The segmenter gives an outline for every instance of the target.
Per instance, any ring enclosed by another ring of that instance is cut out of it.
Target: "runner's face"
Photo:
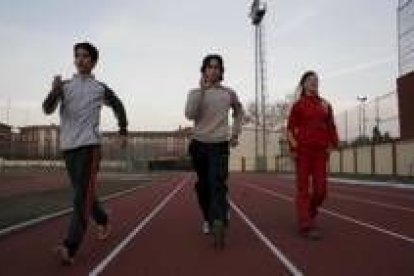
[[[315,93],[315,95],[318,91],[318,77],[314,75],[311,75],[305,80],[304,84],[304,88],[307,93]]]
[[[79,74],[90,74],[95,64],[92,61],[92,59],[88,51],[84,49],[80,48],[76,50],[75,54],[75,58],[74,62]]]
[[[207,80],[208,81],[212,83],[216,83],[220,81],[221,70],[220,67],[218,60],[214,59],[213,58],[207,66],[205,72],[205,76]]]

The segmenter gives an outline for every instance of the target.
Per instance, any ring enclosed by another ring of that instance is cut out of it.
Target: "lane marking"
[[[374,200],[364,199],[361,198],[359,194],[358,196],[346,195],[340,194],[340,191],[339,191],[332,189],[329,192],[331,198],[336,198],[351,201],[378,206],[386,208],[391,209],[413,213],[414,213],[414,208],[412,208],[400,205],[387,203]],[[279,188],[284,189],[288,192],[294,192],[294,187],[290,186],[279,186]],[[261,184],[265,185],[269,183],[261,182],[256,183]],[[346,187],[340,187],[341,189]]]
[[[376,187],[389,188],[393,188],[393,190],[397,192],[405,190],[414,190],[414,184],[407,184],[398,182],[382,181],[373,181],[352,179],[329,177],[328,180],[330,182],[334,185],[338,187],[349,189],[364,187]],[[281,179],[295,181],[295,175],[286,175],[284,176],[277,176]],[[388,195],[390,194],[384,193],[378,193]],[[414,197],[410,197],[411,199]]]
[[[297,276],[302,276],[303,274],[283,253],[283,252],[272,243],[269,238],[267,238],[243,212],[240,209],[231,199],[229,202],[232,208],[241,218],[255,234],[266,246],[273,254],[275,256],[282,262],[285,267],[292,275]]]
[[[332,194],[336,192],[331,192],[331,196],[330,197],[351,201],[362,203],[369,204],[386,208],[396,210],[409,212],[414,213],[414,209],[412,208],[392,204],[384,203],[376,201],[361,199],[357,197],[341,195]]]
[[[389,197],[387,198],[403,199],[414,200],[414,196],[412,195],[403,194],[399,193],[394,193],[397,192],[402,192],[402,190],[394,190],[390,193],[385,191],[372,191],[363,189],[357,189],[363,187],[361,186],[354,185],[354,187],[346,186],[345,186],[341,184],[334,185],[336,184],[332,185],[339,190],[341,190],[347,192],[352,192],[358,194],[367,194],[380,196]]]
[[[408,184],[395,181],[376,181],[360,179],[349,179],[345,178],[329,177],[328,180],[334,182],[338,184],[351,184],[363,186],[374,186],[387,187],[401,189],[407,189],[412,190],[414,189],[414,185],[412,184]],[[283,179],[294,180],[296,176],[292,175],[286,175],[282,176],[278,176]]]
[[[414,244],[414,238],[409,237],[389,230],[358,220],[352,217],[340,214],[340,213],[323,208],[320,208],[320,212],[341,219],[345,221],[350,222],[369,229],[376,231],[380,233],[385,234],[394,238],[402,240],[409,243]],[[268,189],[247,184],[239,184],[241,185],[263,193],[271,196],[277,198],[290,202],[294,202],[293,198],[273,191]]]
[[[372,186],[381,187],[387,187],[401,189],[405,189],[412,190],[414,189],[414,185],[412,184],[407,184],[398,182],[382,181],[372,181],[366,180],[350,179],[338,178],[330,177],[329,180],[330,181],[338,183],[344,183],[354,185]]]
[[[98,275],[104,271],[104,270],[109,264],[135,237],[154,217],[160,213],[160,212],[166,205],[178,192],[182,190],[186,183],[189,181],[190,177],[186,177],[181,183],[160,202],[136,227],[111,251],[109,255],[98,264],[89,274],[90,276],[94,276]]]

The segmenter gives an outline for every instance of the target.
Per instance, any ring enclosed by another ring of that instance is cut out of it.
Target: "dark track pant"
[[[72,257],[76,253],[83,239],[87,227],[89,215],[91,215],[97,224],[102,225],[106,225],[108,221],[108,216],[98,201],[95,193],[96,179],[99,167],[100,157],[100,146],[86,146],[77,149],[65,151],[63,155],[70,180],[73,190],[73,211],[66,239],[65,238],[64,245],[69,249],[69,253]]]
[[[227,214],[229,207],[227,196],[228,190],[227,184],[229,152],[229,142],[209,143],[200,142],[196,140],[192,140],[189,147],[189,151],[192,159],[193,166],[198,176],[198,180],[195,187],[198,200],[204,219],[212,225],[214,220],[219,220],[227,224],[228,222]]]

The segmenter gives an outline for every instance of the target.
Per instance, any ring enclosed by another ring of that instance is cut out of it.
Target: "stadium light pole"
[[[266,109],[264,85],[264,66],[263,43],[262,22],[264,17],[266,13],[266,4],[261,2],[260,0],[254,0],[251,6],[250,16],[252,24],[255,29],[255,159],[257,163],[259,152],[258,142],[259,122],[260,121],[259,114],[259,101],[261,104],[262,115],[263,145],[263,156],[266,157]]]

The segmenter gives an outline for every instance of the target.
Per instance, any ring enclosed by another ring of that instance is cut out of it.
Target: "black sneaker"
[[[224,249],[225,245],[226,229],[225,225],[224,224],[221,220],[215,220],[213,223],[212,229],[212,233],[214,238],[214,247],[217,249]]]
[[[305,229],[300,231],[300,235],[305,238],[310,240],[317,241],[321,240],[323,238],[320,230],[316,228],[311,228],[309,229]]]

